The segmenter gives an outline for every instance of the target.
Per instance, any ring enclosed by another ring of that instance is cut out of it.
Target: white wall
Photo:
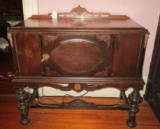
[[[28,18],[34,14],[38,14],[38,10],[39,12],[38,7],[38,0],[22,0],[23,7],[24,19],[24,20]]]

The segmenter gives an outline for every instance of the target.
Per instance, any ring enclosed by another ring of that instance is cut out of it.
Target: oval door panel
[[[43,70],[43,76],[50,76],[54,77],[61,76],[91,76],[89,77],[98,76],[110,76],[111,71],[112,59],[112,47],[113,49],[112,42],[113,40],[111,36],[106,34],[88,34],[84,35],[77,33],[73,35],[69,34],[56,34],[56,33],[51,35],[47,34],[42,37],[42,59],[41,59]]]
[[[69,73],[73,73],[77,74],[89,72],[95,69],[96,67],[97,66],[103,62],[103,54],[101,50],[95,44],[88,40],[80,39],[70,39],[72,40],[67,40],[61,41],[59,46],[55,49],[51,51],[50,56],[50,60],[54,62],[57,65],[65,72]]]

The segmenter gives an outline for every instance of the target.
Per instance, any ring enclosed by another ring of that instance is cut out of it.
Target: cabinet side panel
[[[33,34],[19,33],[18,32],[15,36],[16,40],[15,45],[16,49],[17,61],[19,69],[19,74],[22,76],[40,76],[41,74],[41,57],[40,52],[41,54],[40,46],[38,38],[38,36]]]
[[[141,45],[141,35],[135,34],[129,35],[131,34],[126,34],[122,35],[116,35],[115,39],[114,48],[114,55],[113,68],[113,72],[114,76],[119,77],[135,77],[137,72],[138,63],[140,51]]]

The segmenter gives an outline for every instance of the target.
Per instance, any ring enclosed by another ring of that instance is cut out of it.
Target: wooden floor
[[[15,90],[10,83],[10,80],[0,80],[0,129],[128,129],[130,128],[125,125],[128,115],[127,111],[123,110],[80,110],[52,109],[31,109],[29,113],[30,123],[26,126],[22,125],[19,123],[20,117],[20,113],[18,109],[17,108],[17,103],[15,100],[14,96]],[[134,129],[160,129],[160,124],[153,113],[147,102],[143,101],[140,106],[140,111],[137,115],[137,125]],[[103,99],[105,98],[99,99],[95,98],[92,100],[98,103],[116,103],[120,101],[121,100],[113,99]],[[7,65],[2,64],[6,67],[0,67],[1,72],[5,70],[9,70],[10,69],[6,68]]]
[[[0,98],[0,129],[127,129],[130,127],[127,127],[125,123],[127,118],[128,118],[128,114],[127,111],[123,110],[76,110],[56,109],[31,109],[29,113],[30,123],[26,126],[20,124],[19,121],[20,117],[20,113],[18,109],[17,108],[17,103],[13,95],[1,95]],[[154,115],[147,103],[145,101],[141,104],[140,108],[140,112],[137,115],[137,125],[134,129],[160,129],[160,124]],[[112,99],[113,103],[116,100]]]

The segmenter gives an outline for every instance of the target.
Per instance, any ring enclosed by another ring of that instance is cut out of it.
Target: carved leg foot
[[[23,87],[19,88],[16,94],[16,99],[18,102],[18,108],[21,112],[21,116],[20,123],[24,125],[27,125],[30,121],[27,116],[28,114],[29,107],[27,101],[26,103],[27,98],[28,100],[29,94],[24,91]]]
[[[129,118],[126,122],[127,125],[132,128],[136,126],[136,114],[139,110],[139,103],[142,102],[142,97],[140,95],[139,91],[135,90],[129,95],[129,97],[128,98],[130,102],[129,107]]]

